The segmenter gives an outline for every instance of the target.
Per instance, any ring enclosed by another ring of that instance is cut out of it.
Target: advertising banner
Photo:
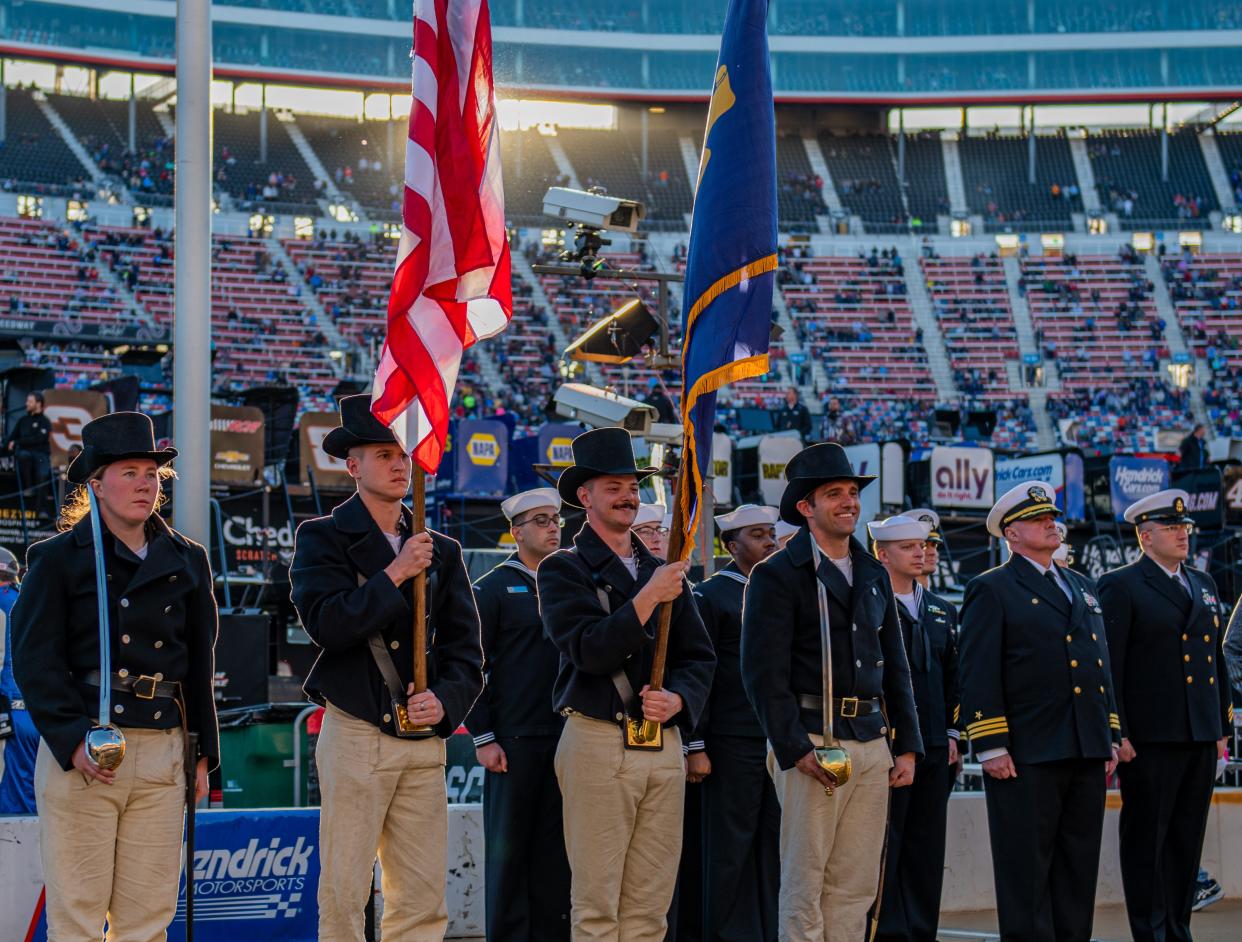
[[[1086,519],[1085,476],[1084,462],[1081,453],[1071,452],[1063,456],[1065,483],[1065,504],[1064,509],[1067,519],[1073,521],[1082,521]]]
[[[994,502],[994,457],[991,449],[953,446],[937,446],[932,449],[930,465],[932,507],[956,509],[990,509]]]
[[[507,491],[509,462],[509,429],[504,423],[494,420],[465,420],[458,422],[453,440],[454,493],[482,497],[503,496]]]
[[[45,392],[45,413],[52,427],[50,438],[50,457],[52,467],[62,467],[67,464],[69,451],[75,446],[80,447],[82,443],[81,430],[86,423],[109,412],[107,398],[102,393],[87,390],[49,389]]]
[[[1242,464],[1232,464],[1223,467],[1223,501],[1227,521],[1232,525],[1242,524]]]
[[[905,450],[900,442],[884,442],[881,452],[880,473],[880,497],[883,504],[901,507],[905,502],[905,485],[906,457]]]
[[[308,484],[312,475],[318,488],[332,488],[353,489],[354,483],[347,471],[344,461],[328,455],[322,448],[323,440],[329,432],[341,423],[337,412],[306,412],[300,418],[300,464],[303,476]]]
[[[1225,509],[1222,497],[1222,476],[1220,468],[1210,466],[1174,473],[1172,486],[1187,491],[1190,496],[1188,509],[1197,527],[1203,530],[1214,531],[1222,529],[1225,521]]]
[[[760,437],[757,447],[759,470],[759,488],[764,504],[778,506],[785,486],[784,470],[786,465],[803,447],[800,438],[796,435],[771,434]]]
[[[1116,520],[1123,520],[1125,509],[1141,498],[1169,487],[1170,473],[1169,464],[1162,459],[1126,457],[1112,457],[1109,462],[1109,476],[1111,508]]]
[[[718,506],[733,506],[733,474],[732,441],[729,436],[722,433],[713,433],[713,471],[712,490],[714,503]]]
[[[866,524],[873,521],[880,515],[881,497],[881,483],[877,481],[860,490],[860,501],[861,509],[855,536],[865,545],[870,545]],[[844,449],[857,474],[880,476],[881,467],[881,445],[874,443],[845,446]]]
[[[261,475],[265,459],[264,414],[260,408],[217,405],[211,405],[211,427],[210,440],[212,456],[211,481],[217,484],[253,484]]]
[[[563,468],[573,465],[572,440],[584,431],[580,426],[566,423],[548,423],[538,431],[538,463],[550,465],[554,468]]]
[[[994,487],[996,496],[1003,495],[1011,488],[1020,484],[1042,481],[1052,486],[1055,490],[1057,506],[1068,515],[1066,487],[1065,460],[1060,452],[1047,452],[1011,458],[997,458],[995,465]]]
[[[220,533],[230,574],[234,576],[266,573],[283,580],[292,558],[294,542],[294,528],[289,519],[286,504],[279,494],[258,490],[239,495],[220,494]],[[214,513],[210,519],[213,532],[212,555],[213,568],[218,565],[215,536],[217,522]],[[324,505],[324,513],[329,512],[330,506]]]

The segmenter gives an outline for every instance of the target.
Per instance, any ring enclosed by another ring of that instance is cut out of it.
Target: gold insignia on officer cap
[[[1055,488],[1044,482],[1033,482],[1028,484],[1020,484],[1012,488],[999,498],[988,515],[986,525],[988,532],[998,538],[1003,538],[1003,529],[1011,523],[1021,520],[1062,513],[1055,505]]]
[[[1128,524],[1137,525],[1150,521],[1157,521],[1174,524],[1179,523],[1192,523],[1193,519],[1188,514],[1190,494],[1182,489],[1166,489],[1145,496],[1136,501],[1125,510],[1123,517]]]

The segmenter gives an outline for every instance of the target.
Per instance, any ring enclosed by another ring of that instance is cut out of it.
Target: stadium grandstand
[[[885,507],[938,506],[948,546],[934,587],[956,601],[968,579],[1000,558],[982,524],[993,490],[971,503],[936,505],[931,469],[939,453],[985,454],[998,496],[1002,472],[1056,466],[1079,566],[1094,576],[1136,554],[1109,490],[1113,466],[1159,464],[1165,486],[1192,486],[1178,449],[1203,425],[1214,493],[1194,560],[1213,573],[1225,601],[1242,593],[1242,28],[1238,0],[1096,0],[769,0],[779,240],[769,373],[722,388],[716,414],[723,507],[771,499],[788,455],[793,400],[810,410],[809,441],[836,440],[881,465]],[[320,448],[341,396],[370,389],[383,343],[401,226],[410,83],[410,3],[393,0],[213,0],[210,271],[213,561],[221,610],[238,617],[220,636],[244,651],[223,668],[238,729],[267,722],[241,712],[272,700],[297,706],[279,716],[283,762],[265,804],[288,805],[288,770],[295,767],[293,804],[313,804],[319,785],[301,750],[302,682],[312,655],[288,598],[295,527],[340,502],[353,482]],[[566,381],[580,381],[650,405],[678,422],[682,289],[707,111],[726,3],[720,0],[490,0],[506,212],[512,256],[513,320],[506,331],[465,351],[452,404],[451,448],[428,500],[435,522],[465,545],[473,578],[512,546],[498,499],[546,482],[576,432],[553,398]],[[78,426],[105,409],[139,408],[154,417],[159,438],[172,436],[177,188],[176,4],[167,0],[0,0],[0,387],[9,435],[31,390],[55,391],[52,495],[32,494],[7,452],[0,454],[0,544],[17,554],[50,531]],[[599,251],[574,255],[582,235],[544,211],[549,187],[590,190],[643,204],[636,231],[605,231]],[[584,333],[635,298],[656,319],[641,356],[623,362],[582,361],[565,353]],[[463,733],[448,761],[462,802],[478,800],[483,774]],[[495,484],[472,491],[455,462],[479,443]],[[247,770],[212,794],[228,808],[254,799]],[[244,656],[261,665],[256,695],[241,692]],[[641,444],[655,463],[669,451],[655,436]],[[957,938],[987,938],[963,920]],[[257,439],[213,437],[255,427]]]

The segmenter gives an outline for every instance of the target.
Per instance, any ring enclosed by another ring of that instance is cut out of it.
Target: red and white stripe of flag
[[[406,155],[401,237],[388,310],[388,332],[375,375],[372,410],[428,473],[436,472],[445,447],[450,408],[463,350],[505,329],[512,314],[511,271],[506,229],[492,65],[492,41],[487,0],[415,0],[413,9],[412,95]]]

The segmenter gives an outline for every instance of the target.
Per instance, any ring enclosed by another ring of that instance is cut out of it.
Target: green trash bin
[[[223,710],[219,712],[221,765],[220,773],[223,807],[232,809],[243,808],[289,807],[295,806],[293,791],[293,745],[294,723],[298,715],[311,704],[300,702],[267,704]],[[310,756],[303,722],[299,732],[302,739],[301,803],[305,806]]]

